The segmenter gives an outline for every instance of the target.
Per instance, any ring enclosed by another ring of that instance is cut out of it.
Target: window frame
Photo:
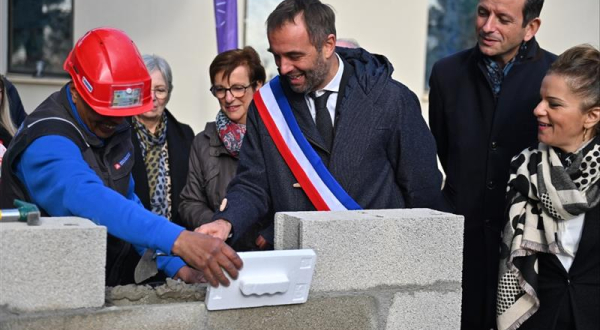
[[[6,17],[6,31],[2,37],[4,39],[6,52],[3,57],[4,69],[7,75],[31,76],[36,79],[57,78],[61,79],[69,77],[67,72],[62,70],[62,63],[59,71],[48,71],[44,70],[41,75],[36,75],[36,68],[14,68],[11,58],[13,53],[14,31],[13,25],[14,23],[14,1],[18,0],[5,0],[3,6],[6,10],[5,19]],[[74,22],[75,8],[75,0],[62,0],[65,2],[70,2],[71,10],[70,19],[68,20],[71,36],[69,44],[70,46],[65,55],[65,60],[73,44],[74,40],[75,26]],[[45,39],[43,47],[47,44]]]

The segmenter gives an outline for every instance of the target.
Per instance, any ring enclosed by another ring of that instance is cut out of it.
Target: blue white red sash
[[[312,203],[318,211],[356,210],[361,208],[345,191],[326,168],[321,159],[303,135],[293,114],[289,103],[282,90],[278,75],[261,88],[254,96],[254,101],[260,115],[278,150]]]

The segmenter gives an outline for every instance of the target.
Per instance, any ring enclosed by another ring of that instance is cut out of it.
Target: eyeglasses
[[[213,86],[210,89],[211,93],[217,98],[221,99],[226,97],[226,93],[229,91],[232,95],[234,97],[242,97],[246,94],[246,89],[254,85],[254,81],[246,86],[240,85],[234,85],[229,88],[228,88]]]
[[[151,90],[153,94],[158,99],[163,100],[161,99],[166,99],[169,93],[167,89],[163,88],[157,88]]]

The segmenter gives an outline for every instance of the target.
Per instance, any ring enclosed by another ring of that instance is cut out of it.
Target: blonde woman
[[[597,329],[600,324],[600,116],[600,52],[591,46],[583,45],[566,50],[551,66],[542,82],[540,94],[542,99],[534,110],[538,123],[538,145],[527,149],[512,159],[507,197],[508,203],[507,220],[503,234],[497,304],[497,329],[582,330]]]

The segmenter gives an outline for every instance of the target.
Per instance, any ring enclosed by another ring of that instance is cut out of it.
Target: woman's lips
[[[233,112],[237,111],[242,107],[239,105],[234,105],[230,106],[226,106],[225,109],[229,112]]]

